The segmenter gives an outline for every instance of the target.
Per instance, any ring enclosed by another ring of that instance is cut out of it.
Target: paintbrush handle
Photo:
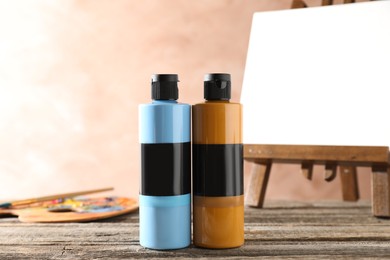
[[[28,199],[12,201],[13,202],[8,202],[0,204],[0,208],[5,208],[9,207],[14,206],[26,205],[38,202],[48,201],[57,199],[74,197],[82,195],[90,194],[95,193],[109,191],[114,189],[113,187],[110,187],[106,188],[91,190],[76,192],[60,194],[46,196]]]

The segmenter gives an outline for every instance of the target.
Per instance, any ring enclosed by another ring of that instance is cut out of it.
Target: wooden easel
[[[248,190],[245,197],[245,205],[262,208],[264,200],[272,163],[296,163],[301,164],[302,173],[308,179],[312,179],[313,164],[325,165],[325,181],[332,181],[337,175],[337,168],[339,168],[342,188],[343,200],[348,201],[357,201],[359,198],[359,192],[356,166],[372,167],[372,211],[374,216],[383,217],[390,217],[390,158],[389,147],[370,147],[348,146],[319,146],[297,145],[265,145],[249,144],[244,146],[244,159],[253,163]],[[306,3],[301,0],[293,0],[291,8],[302,8],[307,7]],[[333,4],[333,0],[322,0],[322,6]],[[354,0],[344,0],[344,3],[354,3]]]

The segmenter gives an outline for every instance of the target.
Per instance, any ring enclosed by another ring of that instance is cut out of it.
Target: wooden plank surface
[[[308,258],[317,259],[354,257],[390,257],[390,219],[380,219],[371,216],[371,208],[369,202],[320,202],[310,203],[288,202],[272,202],[266,201],[264,209],[246,208],[245,245],[241,248],[225,250],[208,250],[192,247],[186,249],[170,251],[155,251],[142,248],[139,244],[138,237],[138,214],[136,213],[103,221],[90,223],[48,224],[32,224],[20,223],[14,218],[6,218],[0,219],[0,259],[125,259],[136,258],[141,259],[152,258],[214,258],[242,259],[260,256],[268,257],[277,256],[281,258]]]
[[[301,163],[307,161],[311,161],[315,164],[324,164],[327,162],[337,162],[338,164],[358,166],[371,166],[374,164],[378,164],[385,165],[389,164],[389,147],[380,147],[344,146],[322,146],[300,145],[264,145],[246,144],[244,147],[244,158],[247,160],[255,160],[290,163]]]

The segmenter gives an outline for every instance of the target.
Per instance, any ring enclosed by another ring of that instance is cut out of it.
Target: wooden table
[[[390,219],[380,219],[372,216],[369,202],[315,202],[311,203],[295,202],[266,202],[263,209],[246,208],[245,245],[241,248],[225,250],[208,250],[192,247],[186,249],[170,251],[155,251],[142,248],[139,244],[138,237],[138,212],[104,221],[89,223],[46,224],[33,224],[19,223],[16,218],[0,218],[0,259],[120,259],[138,258],[143,259],[151,257],[158,258],[202,258],[214,257],[236,259],[240,259],[258,256],[272,256],[296,258],[363,257],[390,257]]]

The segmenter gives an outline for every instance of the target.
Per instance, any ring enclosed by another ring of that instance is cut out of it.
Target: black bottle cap
[[[204,98],[207,100],[230,100],[231,96],[231,79],[230,74],[218,73],[215,73],[211,74],[206,74],[204,77]]]
[[[178,89],[177,82],[179,82],[177,74],[153,74],[151,80],[151,96],[153,100],[177,100],[178,98]]]

